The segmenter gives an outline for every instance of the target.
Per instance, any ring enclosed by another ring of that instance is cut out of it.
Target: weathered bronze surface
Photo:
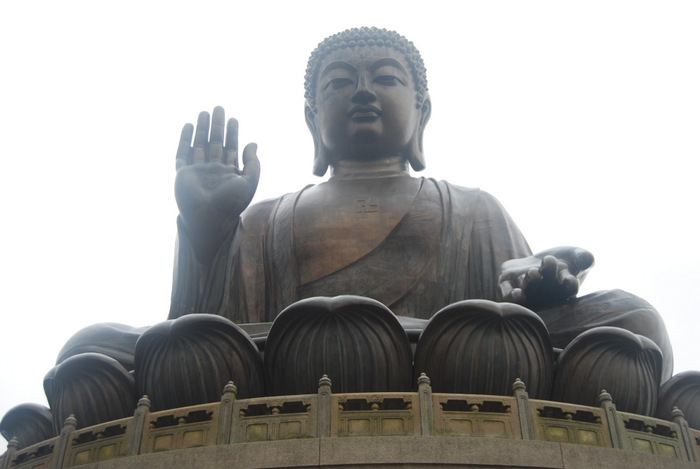
[[[153,410],[161,410],[215,401],[220,397],[222,387],[230,380],[234,380],[242,386],[241,397],[255,397],[263,394],[263,378],[262,361],[257,348],[244,331],[225,318],[212,315],[197,315],[184,317],[159,323],[143,333],[136,344],[135,357],[135,372],[138,395],[149,395]]]
[[[134,350],[137,339],[148,327],[135,328],[127,325],[115,323],[99,323],[84,328],[77,332],[68,340],[59,353],[56,361],[56,365],[77,354],[90,352],[104,354],[118,361],[126,370],[130,371],[134,369]]]
[[[656,413],[657,417],[664,419],[672,419],[674,415],[674,408],[680,409],[684,414],[690,426],[694,428],[700,428],[700,372],[696,371],[687,371],[678,374],[663,384],[660,390],[658,405]]]
[[[649,339],[620,328],[612,327],[596,327],[577,336],[564,350],[559,357],[552,395],[553,400],[588,405],[596,405],[601,388],[607,390],[614,396],[618,410],[646,415],[653,415],[656,408],[659,386],[661,380],[662,356],[659,347]]]
[[[0,434],[9,442],[12,438],[16,438],[18,443],[18,448],[23,448],[56,436],[56,432],[54,428],[52,415],[49,408],[36,404],[21,404],[9,410],[0,421]]]
[[[89,426],[127,416],[132,413],[136,400],[134,377],[116,360],[103,354],[88,352],[69,357],[48,372],[44,379],[44,388],[53,416],[55,432],[59,432],[65,420],[71,415],[77,417],[79,427]]]
[[[342,296],[334,298],[313,298],[295,303],[280,313],[269,334],[265,349],[265,364],[268,395],[308,394],[317,391],[318,377],[325,374],[329,376],[339,392],[406,391],[412,389],[412,354],[407,336],[394,314],[379,302],[367,298],[351,296]]]
[[[664,361],[662,375],[666,380],[672,373],[672,352],[662,320],[651,306],[638,307],[640,301],[616,301],[631,296],[618,290],[572,302],[594,259],[591,253],[581,248],[559,247],[533,255],[520,231],[496,199],[483,191],[459,187],[446,182],[410,176],[408,166],[419,172],[425,165],[422,137],[432,110],[423,62],[413,44],[395,33],[370,27],[345,31],[323,41],[310,58],[306,78],[306,120],[315,145],[314,172],[322,176],[330,166],[332,177],[323,183],[246,208],[254,194],[261,169],[253,143],[243,149],[243,170],[238,168],[238,122],[232,118],[226,126],[223,108],[201,113],[195,130],[189,123],[183,129],[177,156],[176,198],[181,212],[178,221],[179,237],[170,318],[203,312],[221,315],[242,323],[272,321],[285,307],[302,298],[351,294],[375,298],[400,316],[427,318],[451,303],[467,299],[483,299],[515,302],[548,313],[541,315],[555,337],[555,345],[563,347],[581,332],[598,325],[613,325],[650,337],[662,349]]]
[[[416,378],[423,372],[431,377],[433,389],[438,392],[501,395],[508,395],[516,378],[522,378],[528,385],[530,396],[539,399],[549,399],[553,377],[553,353],[547,330],[542,320],[533,312],[519,305],[481,300],[466,300],[446,307],[432,318],[421,336],[416,349],[414,369]]]

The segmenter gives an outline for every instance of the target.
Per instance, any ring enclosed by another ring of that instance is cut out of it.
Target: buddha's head
[[[329,167],[342,160],[361,161],[374,161],[385,158],[400,157],[409,163],[417,172],[425,168],[422,140],[423,132],[430,115],[430,102],[427,89],[426,71],[421,56],[413,44],[396,32],[375,28],[348,29],[323,40],[310,56],[305,80],[306,120],[313,136],[315,148],[314,175],[323,176]]]

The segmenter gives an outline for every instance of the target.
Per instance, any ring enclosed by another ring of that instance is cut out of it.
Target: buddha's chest
[[[420,186],[420,181],[406,176],[373,180],[331,181],[308,189],[302,193],[294,212],[294,246],[301,283],[307,283],[339,270],[363,257],[381,245],[397,226],[411,208]]]

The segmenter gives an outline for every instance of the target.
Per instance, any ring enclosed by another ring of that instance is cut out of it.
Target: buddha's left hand
[[[594,263],[594,257],[589,251],[579,248],[566,246],[547,250],[529,257],[509,260],[503,263],[499,279],[503,300],[532,307],[548,306],[562,303],[578,294],[579,286]]]

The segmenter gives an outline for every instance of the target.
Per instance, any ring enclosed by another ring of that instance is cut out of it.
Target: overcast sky
[[[117,322],[141,326],[165,320],[168,312],[177,209],[173,194],[175,152],[181,126],[218,104],[240,120],[240,141],[257,141],[263,171],[255,201],[277,196],[321,180],[312,176],[313,145],[303,119],[303,77],[309,53],[322,38],[349,27],[371,25],[395,29],[416,43],[426,62],[433,113],[425,135],[427,176],[489,191],[503,203],[536,251],[564,244],[586,247],[596,255],[597,263],[583,287],[584,292],[620,287],[642,296],[657,307],[665,319],[675,351],[676,372],[700,368],[696,290],[700,282],[700,225],[697,205],[700,200],[696,161],[700,156],[700,2],[589,1],[573,2],[459,2],[460,7],[435,7],[439,2],[375,1],[344,2],[150,2],[3,2],[0,8],[0,138],[3,143],[0,188],[2,227],[0,234],[0,416],[19,402],[46,402],[41,383],[64,342],[77,330],[95,322]]]

